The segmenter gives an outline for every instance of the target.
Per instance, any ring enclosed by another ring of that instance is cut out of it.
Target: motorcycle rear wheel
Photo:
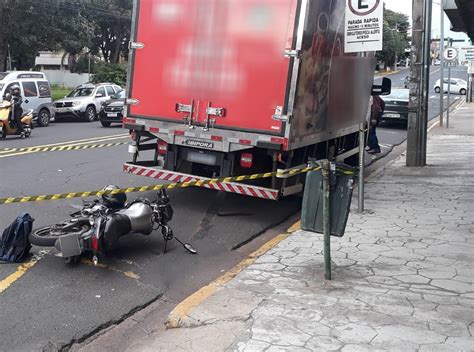
[[[90,225],[76,223],[64,222],[66,223],[56,224],[52,226],[46,227],[41,228],[35,231],[30,234],[30,242],[35,245],[38,246],[53,247],[59,237],[65,235],[75,233],[82,234],[90,229]]]

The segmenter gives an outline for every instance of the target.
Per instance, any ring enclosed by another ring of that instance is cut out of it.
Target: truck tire
[[[38,114],[38,118],[37,120],[38,126],[42,127],[46,127],[49,125],[51,117],[51,114],[49,110],[45,108],[41,110],[40,110]]]
[[[65,263],[70,266],[74,266],[80,263],[81,259],[81,256],[79,255],[77,256],[68,257],[64,258]]]

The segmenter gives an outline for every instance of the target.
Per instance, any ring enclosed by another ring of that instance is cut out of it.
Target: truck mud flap
[[[208,178],[161,169],[156,167],[141,166],[128,163],[123,164],[123,171],[127,173],[166,181],[172,183],[177,183],[176,188],[180,187],[179,183],[202,181],[207,181],[211,180]],[[271,200],[278,200],[280,196],[279,190],[245,184],[237,182],[215,182],[204,184],[200,187],[202,187],[214,190],[234,193],[253,197]]]

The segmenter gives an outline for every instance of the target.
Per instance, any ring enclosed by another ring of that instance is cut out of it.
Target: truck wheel
[[[64,258],[65,263],[68,265],[73,266],[77,265],[80,261],[81,260],[81,256],[79,255],[77,256],[75,256]]]
[[[95,107],[91,105],[92,106],[88,106],[85,112],[85,120],[88,122],[92,122],[96,120],[96,111]]]
[[[459,91],[460,95],[466,95],[466,89],[463,88]]]
[[[38,118],[37,122],[40,127],[46,127],[49,125],[51,117],[50,111],[47,109],[42,109],[38,114]]]

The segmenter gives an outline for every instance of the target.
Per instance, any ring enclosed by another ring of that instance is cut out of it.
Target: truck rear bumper
[[[164,180],[173,183],[181,183],[201,181],[208,181],[211,179],[208,178],[161,169],[158,167],[150,167],[137,165],[129,163],[125,163],[123,166],[123,171],[127,173],[151,178]],[[256,186],[234,182],[212,182],[214,183],[203,184],[202,187],[214,190],[234,193],[253,197],[271,200],[278,200],[280,196],[280,191],[275,189]],[[180,187],[180,185],[176,185],[176,189]]]

